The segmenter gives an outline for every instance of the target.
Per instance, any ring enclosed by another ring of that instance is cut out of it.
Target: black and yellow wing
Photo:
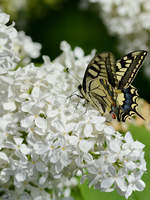
[[[118,106],[119,106],[117,111],[119,111],[116,114],[118,121],[122,121],[125,122],[127,118],[130,118],[131,116],[136,114],[143,119],[144,119],[137,111],[137,105],[138,107],[137,101],[139,96],[136,88],[130,85],[128,88],[123,89],[121,93],[119,94],[118,94],[117,98]]]
[[[92,81],[91,82],[89,85],[89,94],[90,100],[95,107],[102,113],[105,113],[107,109],[107,112],[110,112],[111,110],[112,105],[114,101],[114,93],[113,88],[106,79],[101,79],[97,78]],[[99,110],[102,108],[102,111]]]
[[[104,79],[108,81],[112,86],[112,87],[115,86],[116,82],[115,84],[116,79],[115,79],[113,74],[115,74],[115,59],[112,53],[110,52],[103,53],[99,54],[98,54],[94,57],[88,65],[84,75],[82,86],[83,86],[83,90],[86,92],[88,88],[89,83],[90,81],[98,78],[99,79]]]
[[[140,68],[141,67],[144,60],[147,54],[147,51],[143,50],[137,50],[139,51],[134,51],[124,56],[118,61],[116,62],[115,69],[116,72],[114,76],[116,80],[117,83],[116,86],[117,89],[122,89],[126,88],[131,84]]]
[[[137,111],[137,100],[138,96],[137,89],[132,86],[131,83],[132,83],[144,60],[147,54],[147,51],[143,50],[138,50],[140,51],[135,51],[128,54],[124,56],[118,61],[116,62],[115,69],[116,73],[114,76],[116,80],[117,84],[116,83],[115,89],[117,96],[117,100],[116,98],[117,105],[116,114],[118,121],[124,121],[129,117],[132,115],[136,114],[143,119],[143,118]]]
[[[113,75],[114,73],[115,75],[115,60],[113,54],[109,52],[105,53],[102,53],[95,56],[91,61],[87,67],[86,71],[85,72],[83,80],[82,85],[79,85],[78,88],[83,97],[94,106],[98,110],[102,113],[102,112],[109,111],[111,110],[111,106],[113,99],[113,86],[115,86],[115,79]]]

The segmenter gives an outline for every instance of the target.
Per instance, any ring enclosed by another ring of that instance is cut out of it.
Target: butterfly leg
[[[75,93],[76,91],[71,94],[71,95],[66,98],[69,99],[70,99],[74,96],[76,96],[82,99],[84,98],[84,97]]]

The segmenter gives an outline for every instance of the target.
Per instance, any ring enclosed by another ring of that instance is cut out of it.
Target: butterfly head
[[[82,85],[80,85],[82,84],[78,85],[78,89],[80,93],[82,96],[83,97],[85,97],[85,95]]]
[[[112,119],[116,119],[116,117],[115,113],[112,113]]]
[[[78,97],[83,98],[85,98],[88,102],[88,98],[81,84],[79,86],[78,84],[78,89],[81,95],[77,95]]]
[[[82,86],[80,85],[82,84],[78,85],[78,89],[81,93]]]
[[[112,119],[116,119],[116,117],[119,122],[120,120],[119,114],[120,112],[120,108],[114,103],[112,103],[111,111],[110,112],[112,116]]]

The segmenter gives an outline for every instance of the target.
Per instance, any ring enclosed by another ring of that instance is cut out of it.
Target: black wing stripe
[[[116,84],[115,80],[115,76],[114,78],[116,72],[115,67],[115,60],[112,54],[110,53],[108,53],[108,57],[106,58],[106,62],[105,63],[106,69],[108,76],[108,80],[110,84],[111,84],[114,88]]]
[[[121,89],[126,88],[131,84],[140,68],[141,67],[146,55],[147,55],[147,51],[137,51],[137,55],[136,56],[136,52],[132,52],[122,58],[119,62],[121,64],[122,68],[117,68],[117,72],[116,73],[117,77],[122,75],[121,74],[121,73],[123,74],[121,79],[119,81],[118,85],[118,89]],[[127,62],[128,60],[128,64]],[[117,67],[117,64],[116,65]]]

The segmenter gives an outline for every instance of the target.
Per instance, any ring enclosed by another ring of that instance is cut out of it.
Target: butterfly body
[[[143,50],[132,52],[122,57],[119,61],[115,61],[113,54],[109,52],[107,53],[102,53],[95,56],[88,65],[83,79],[83,83],[78,88],[83,98],[84,98],[91,104],[101,113],[107,112],[112,113],[112,118],[117,118],[118,121],[125,121],[130,115],[137,114],[139,117],[144,118],[136,111],[137,104],[137,100],[138,94],[136,89],[131,84],[141,66],[144,59],[147,54],[147,52]]]

